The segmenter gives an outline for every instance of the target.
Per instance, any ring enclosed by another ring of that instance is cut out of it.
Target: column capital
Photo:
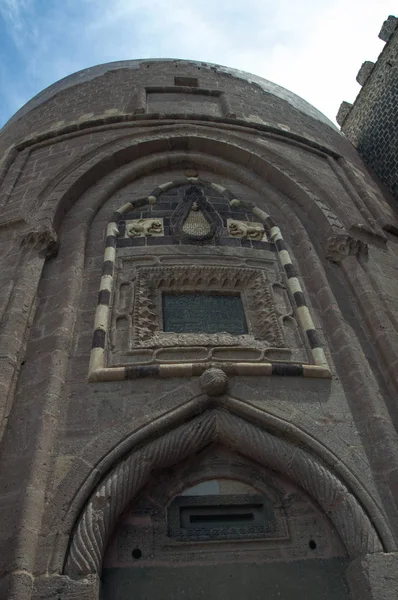
[[[39,226],[24,233],[21,242],[21,246],[28,249],[35,250],[41,257],[50,258],[56,255],[58,251],[58,240],[57,235],[51,227]]]
[[[347,233],[341,233],[343,234],[329,236],[326,241],[325,250],[326,257],[332,262],[339,263],[349,256],[361,256],[366,257],[368,253],[368,247],[367,243],[353,237]]]

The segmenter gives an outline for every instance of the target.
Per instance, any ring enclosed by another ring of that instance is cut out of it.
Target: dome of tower
[[[97,65],[70,75],[51,85],[26,103],[5,125],[0,134],[0,147],[5,150],[12,145],[40,136],[60,133],[111,122],[152,119],[189,119],[217,121],[229,119],[240,124],[246,123],[253,127],[272,127],[280,131],[285,131],[331,144],[338,143],[341,136],[334,124],[324,115],[307,102],[287,89],[258,76],[231,68],[202,62],[172,59],[145,59],[120,61]]]

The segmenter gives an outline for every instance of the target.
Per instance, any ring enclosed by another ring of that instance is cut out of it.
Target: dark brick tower
[[[1,445],[0,466],[0,597],[9,600],[248,599],[396,600],[398,593],[398,408],[398,343],[397,214],[388,194],[380,189],[352,145],[323,115],[292,93],[260,78],[219,66],[175,60],[113,62],[88,69],[56,83],[29,102],[6,125],[0,133],[0,400]]]
[[[353,105],[343,101],[340,107],[337,117],[337,121],[341,126],[344,133],[357,149],[363,159],[394,197],[398,201],[398,39],[398,18],[391,16],[383,23],[379,36],[386,44],[376,63],[365,61],[358,72],[357,79],[362,88]]]

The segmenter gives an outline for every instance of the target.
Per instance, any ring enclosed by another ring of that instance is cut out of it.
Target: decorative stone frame
[[[244,494],[232,495],[225,496],[216,495],[194,496],[178,496],[169,504],[167,513],[168,533],[169,537],[177,542],[184,541],[197,541],[202,542],[218,540],[222,541],[255,540],[289,540],[289,533],[283,509],[275,509],[265,495],[257,494]],[[221,527],[215,524],[194,529],[187,529],[180,523],[180,509],[187,506],[192,507],[213,506],[217,508],[220,504],[238,508],[243,504],[261,504],[265,510],[262,523],[235,526]]]
[[[166,94],[190,94],[196,96],[205,96],[209,98],[214,98],[217,102],[221,113],[224,118],[236,118],[237,114],[232,109],[227,95],[225,92],[218,90],[212,90],[205,88],[182,86],[148,86],[140,88],[136,93],[134,115],[148,113],[148,97],[151,93]]]
[[[227,189],[217,184],[203,180],[198,177],[184,177],[177,180],[168,182],[157,187],[149,196],[132,201],[119,208],[113,215],[107,229],[106,244],[100,289],[96,313],[89,369],[89,381],[99,381],[131,379],[148,376],[171,377],[187,377],[200,375],[210,367],[216,366],[233,375],[271,375],[331,378],[331,373],[304,296],[298,276],[287,249],[280,230],[269,215],[251,203],[240,201]],[[290,294],[295,305],[298,320],[311,351],[314,364],[307,364],[272,362],[251,363],[247,362],[209,363],[203,362],[109,367],[105,366],[105,349],[109,323],[109,309],[114,283],[114,272],[116,256],[116,240],[119,235],[119,222],[125,214],[145,205],[156,204],[158,196],[170,188],[191,183],[202,183],[220,192],[229,200],[231,207],[241,206],[250,211],[263,223],[271,241],[275,243],[280,263],[285,273]]]
[[[282,333],[272,301],[272,295],[265,271],[261,269],[213,265],[174,266],[146,267],[137,268],[133,320],[133,341],[135,347],[159,347],[204,345],[211,346],[247,346],[248,341],[260,340],[263,346],[285,347]],[[162,324],[163,318],[161,296],[164,291],[183,292],[202,291],[220,293],[237,293],[241,296],[249,332],[247,335],[236,336],[226,333],[177,333],[164,333]]]

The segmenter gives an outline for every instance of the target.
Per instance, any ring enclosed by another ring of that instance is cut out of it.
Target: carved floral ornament
[[[241,236],[265,236],[261,231],[267,232],[275,248],[279,262],[279,267],[289,292],[293,311],[312,359],[311,363],[250,361],[206,362],[202,361],[186,362],[170,361],[166,363],[118,366],[106,366],[106,348],[109,325],[111,299],[114,289],[116,250],[116,239],[119,235],[118,224],[125,214],[148,204],[155,204],[159,195],[170,188],[191,183],[198,184],[199,178],[184,178],[161,185],[148,196],[128,203],[115,212],[107,229],[107,237],[98,304],[96,312],[88,381],[118,380],[146,376],[170,377],[199,376],[208,369],[214,367],[220,368],[228,375],[282,375],[330,378],[331,374],[322,348],[296,271],[280,231],[269,215],[252,204],[238,200],[225,188],[217,184],[204,182],[228,199],[232,208],[240,205],[253,214],[259,222],[245,223],[246,231],[236,221],[232,229],[234,233]],[[228,334],[195,334],[194,339],[187,334],[166,335],[162,330],[159,300],[162,289],[181,291],[203,289],[213,292],[227,291],[241,294],[250,326],[248,333],[257,345],[281,347],[285,345],[274,307],[274,303],[265,272],[257,268],[243,269],[224,266],[210,267],[202,266],[188,268],[176,265],[171,267],[137,269],[138,281],[135,294],[134,321],[134,343],[138,346],[170,346],[184,347],[192,344],[222,346],[245,344],[244,336],[232,336]],[[170,225],[173,232],[187,243],[201,243],[205,239],[218,236],[222,228],[222,222],[198,186],[194,185],[187,190],[184,203],[180,203],[172,216]],[[145,233],[146,224],[141,222],[132,224],[129,235],[137,235],[160,232],[161,225],[152,221]]]

